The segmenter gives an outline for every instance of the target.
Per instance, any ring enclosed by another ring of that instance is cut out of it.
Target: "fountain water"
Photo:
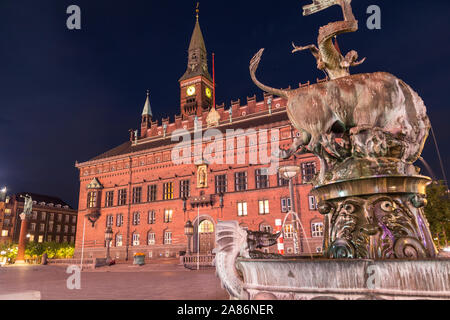
[[[259,82],[255,75],[263,53],[263,49],[256,54],[250,65],[250,74],[255,84],[264,91],[286,98],[288,115],[293,126],[301,133],[289,150],[283,150],[279,155],[286,159],[297,153],[314,153],[321,161],[320,173],[313,182],[313,193],[319,201],[319,212],[324,215],[324,257],[320,259],[291,258],[257,255],[250,253],[256,243],[263,247],[265,242],[254,238],[271,236],[252,233],[252,246],[249,241],[250,233],[240,228],[236,221],[219,222],[217,226],[216,268],[223,285],[234,299],[450,299],[450,259],[438,259],[423,209],[426,204],[426,187],[432,180],[420,175],[414,164],[419,159],[431,127],[423,100],[406,83],[390,74],[382,72],[350,75],[349,68],[361,64],[356,51],[350,51],[344,58],[333,41],[339,34],[358,31],[358,23],[353,14],[350,0],[314,0],[313,4],[304,7],[304,14],[309,15],[335,5],[341,5],[345,21],[330,23],[319,30],[318,46],[295,47],[293,52],[310,50],[316,59],[318,68],[328,74],[328,81],[294,90],[274,89]]]

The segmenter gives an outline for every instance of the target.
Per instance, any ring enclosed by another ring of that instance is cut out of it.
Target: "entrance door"
[[[215,241],[214,226],[212,222],[208,220],[205,220],[200,223],[199,230],[199,236],[200,244],[199,242],[200,249],[200,253],[203,254],[210,254],[214,248],[215,246]]]

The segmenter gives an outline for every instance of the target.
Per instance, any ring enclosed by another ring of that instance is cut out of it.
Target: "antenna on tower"
[[[199,7],[200,3],[198,2],[197,1],[196,12],[196,17],[198,23],[199,15]]]

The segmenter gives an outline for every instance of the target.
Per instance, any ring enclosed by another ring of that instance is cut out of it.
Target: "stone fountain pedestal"
[[[240,258],[235,262],[242,275],[242,287],[241,296],[237,299],[262,300],[397,300],[450,299],[450,259],[442,260],[371,260],[367,259],[345,260],[319,259],[315,260],[303,259],[269,260],[256,260]]]

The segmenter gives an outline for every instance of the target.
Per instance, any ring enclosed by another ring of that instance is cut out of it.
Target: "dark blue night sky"
[[[118,1],[104,0],[0,0],[0,186],[7,185],[11,192],[27,191],[59,196],[76,208],[79,189],[78,172],[74,167],[75,161],[85,161],[128,140],[128,129],[138,127],[147,89],[151,90],[151,102],[155,118],[172,117],[179,112],[179,79],[186,70],[187,50],[195,21],[195,1],[139,0]],[[202,0],[200,7],[200,22],[208,51],[216,53],[217,104],[225,103],[227,109],[231,101],[240,98],[245,105],[247,96],[257,95],[260,101],[262,94],[251,81],[248,70],[249,60],[260,47],[266,48],[258,75],[263,82],[276,87],[296,86],[301,82],[323,78],[323,73],[316,69],[315,59],[308,53],[291,54],[291,41],[301,46],[317,42],[318,27],[343,18],[338,6],[308,17],[303,17],[301,8],[312,0],[285,0],[281,1],[253,0],[238,1]],[[450,55],[450,1],[353,0],[354,14],[360,22],[360,32],[341,36],[339,42],[342,51],[356,50],[368,60],[352,72],[386,71],[396,75],[414,88],[424,100],[437,136],[445,167],[450,157],[449,59]],[[82,31],[69,31],[66,27],[66,8],[72,4],[80,5],[82,12]],[[366,29],[366,9],[373,3],[382,8],[382,30],[373,31]],[[430,164],[437,178],[442,176],[434,146],[430,137],[423,156]]]

